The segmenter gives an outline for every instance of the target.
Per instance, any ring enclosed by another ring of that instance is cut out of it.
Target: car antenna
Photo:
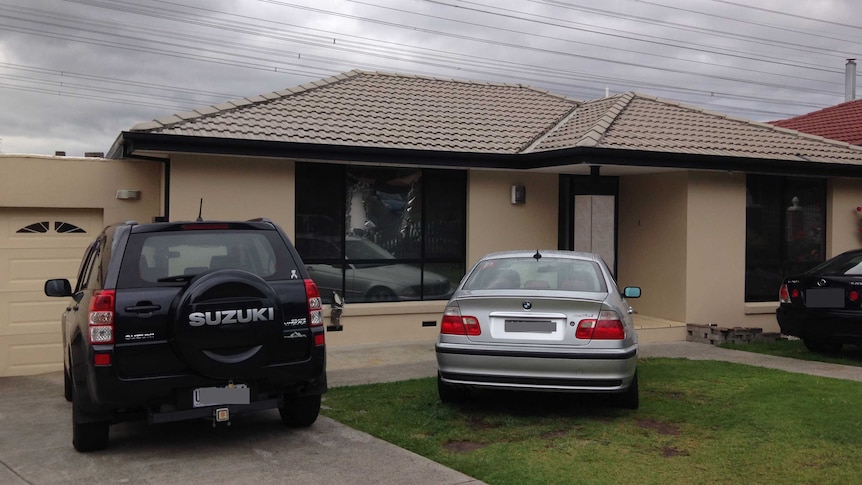
[[[541,259],[542,255],[540,253],[538,249],[537,249],[536,253],[533,256],[533,258],[535,258],[537,262]]]
[[[202,216],[202,206],[203,200],[201,197],[200,201],[199,210],[199,214],[196,221],[199,222],[203,221]]]

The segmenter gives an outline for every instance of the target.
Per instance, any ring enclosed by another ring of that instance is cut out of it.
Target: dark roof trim
[[[862,166],[847,164],[719,156],[694,154],[586,147],[576,147],[558,150],[520,154],[507,154],[383,148],[339,145],[309,144],[171,135],[145,132],[122,132],[108,154],[108,159],[132,158],[164,161],[168,158],[158,158],[144,155],[136,152],[185,153],[352,162],[381,164],[434,166],[444,168],[477,168],[523,170],[559,167],[581,164],[668,168],[825,177],[832,176],[862,178]]]

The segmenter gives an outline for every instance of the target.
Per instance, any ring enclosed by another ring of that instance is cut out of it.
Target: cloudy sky
[[[469,80],[526,84],[578,99],[594,99],[621,92],[635,91],[757,121],[784,119],[845,101],[845,60],[862,56],[862,1],[854,0],[1,0],[0,5],[0,153],[52,154],[63,150],[70,156],[107,151],[119,133],[140,122],[229,100],[284,89],[354,69],[373,70]]]

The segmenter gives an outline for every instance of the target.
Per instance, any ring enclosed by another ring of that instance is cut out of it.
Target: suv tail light
[[[308,306],[308,315],[310,327],[318,327],[323,325],[324,321],[322,305],[322,301],[319,290],[315,283],[309,278],[304,280]],[[325,345],[325,333],[319,333],[314,336],[314,345]]]
[[[459,335],[468,336],[476,336],[481,335],[481,328],[478,319],[472,316],[461,316],[460,309],[456,304],[445,308],[441,324],[441,334]]]
[[[115,290],[95,290],[90,301],[88,320],[89,340],[90,344],[110,344],[114,342],[113,329],[114,331],[115,294]]]
[[[585,319],[580,321],[576,330],[576,338],[581,339],[606,340],[621,340],[625,339],[625,328],[619,316],[615,311],[608,310],[604,310],[599,313],[598,319]]]
[[[786,284],[782,284],[780,288],[779,295],[779,302],[782,304],[787,304],[791,303],[791,300],[788,288]]]

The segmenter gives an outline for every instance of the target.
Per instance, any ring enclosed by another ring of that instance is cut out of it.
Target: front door
[[[612,272],[616,275],[617,247],[617,230],[618,178],[594,175],[588,176],[561,176],[561,206],[559,248],[594,253],[602,257]]]

